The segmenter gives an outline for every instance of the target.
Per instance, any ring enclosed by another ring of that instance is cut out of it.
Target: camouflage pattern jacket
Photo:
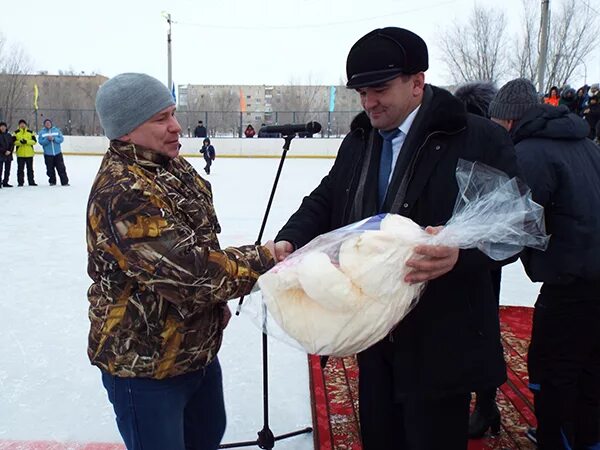
[[[150,150],[112,140],[91,190],[87,210],[88,273],[93,282],[88,292],[90,322],[88,356],[93,364],[114,375],[124,377],[167,378],[200,369],[214,359],[221,344],[225,301],[249,293],[257,278],[274,264],[273,256],[264,247],[251,245],[221,250],[217,238],[220,228],[214,209],[210,184],[199,176],[192,166],[181,157],[170,160]]]

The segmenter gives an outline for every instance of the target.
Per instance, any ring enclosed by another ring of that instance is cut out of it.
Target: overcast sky
[[[438,44],[440,31],[454,21],[470,13],[474,0],[238,0],[105,0],[93,1],[55,0],[49,1],[31,0],[26,2],[3,0],[0,16],[0,30],[11,43],[20,45],[29,55],[33,71],[45,70],[55,75],[60,69],[100,73],[109,77],[125,71],[146,72],[167,83],[166,21],[161,14],[162,10],[171,13],[173,21],[173,80],[175,84],[287,84],[291,83],[335,84],[345,79],[345,60],[349,49],[359,37],[377,27],[396,26],[408,28],[424,38],[430,48],[430,67],[425,80],[434,84],[447,84],[452,80],[441,63]],[[510,32],[515,33],[520,22],[521,0],[479,0],[478,5],[499,6],[507,12]],[[600,81],[600,51],[586,61],[588,83]],[[600,0],[584,0],[599,10]],[[577,86],[583,83],[583,73],[572,82]],[[539,0],[526,0],[538,6]]]

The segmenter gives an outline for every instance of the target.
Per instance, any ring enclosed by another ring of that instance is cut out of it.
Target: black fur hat
[[[463,102],[468,112],[484,117],[489,117],[488,112],[489,106],[498,91],[494,84],[490,82],[471,82],[458,87],[454,94],[457,98]]]
[[[355,88],[380,85],[403,74],[415,74],[428,69],[428,52],[426,44],[421,37],[406,29],[394,27],[375,29],[358,40],[353,46],[348,54],[346,68],[348,81],[346,87]]]

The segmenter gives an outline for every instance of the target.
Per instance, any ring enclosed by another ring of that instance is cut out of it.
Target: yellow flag
[[[38,109],[38,101],[39,93],[37,84],[34,84],[34,97],[33,102],[34,110],[37,111]]]

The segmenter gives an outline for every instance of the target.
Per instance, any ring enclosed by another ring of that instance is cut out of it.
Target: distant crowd
[[[573,113],[578,115],[586,120],[590,127],[589,139],[596,140],[600,139],[600,84],[596,83],[590,86],[585,85],[576,90],[567,84],[561,88],[554,86],[550,89],[549,93],[544,96],[543,103],[555,106],[564,105]]]
[[[44,120],[43,127],[36,135],[29,127],[25,120],[21,119],[18,123],[18,128],[12,133],[8,131],[8,126],[6,122],[0,122],[0,187],[5,188],[14,187],[10,184],[11,168],[14,153],[16,153],[17,161],[17,187],[23,187],[25,182],[25,171],[27,176],[27,182],[29,186],[36,186],[33,161],[35,154],[34,146],[37,142],[42,146],[49,184],[53,186],[57,184],[57,175],[62,186],[68,186],[69,182],[61,148],[64,137],[61,130],[54,126],[50,119]]]

